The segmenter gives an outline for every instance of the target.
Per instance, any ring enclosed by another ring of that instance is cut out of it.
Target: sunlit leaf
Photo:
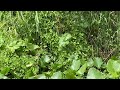
[[[94,61],[90,58],[87,63],[88,68],[89,67],[92,67],[94,65]]]
[[[60,71],[56,72],[51,76],[51,79],[62,79],[62,72]]]
[[[50,57],[47,55],[45,55],[44,60],[47,64],[48,63],[50,62]]]
[[[37,45],[31,44],[33,43],[28,43],[27,46],[28,50],[34,50],[38,48],[40,47]]]
[[[119,61],[115,61],[110,59],[107,64],[107,71],[111,74],[113,78],[115,78],[119,77],[118,72],[120,72],[120,62]]]
[[[30,67],[34,64],[31,63],[29,64],[27,64],[26,67]]]
[[[120,63],[118,61],[114,61],[113,66],[113,67],[116,72],[120,72]]]
[[[7,79],[9,78],[0,73],[0,79]]]
[[[61,38],[60,36],[59,42],[59,46],[60,48],[63,47],[69,43],[68,39],[72,38],[70,37],[72,36],[68,33],[65,33]]]
[[[110,59],[108,62],[106,68],[107,66],[107,71],[111,74],[113,78],[118,77],[118,75],[115,69],[115,65],[117,65],[113,63],[116,61]],[[113,67],[113,65],[114,65],[114,66]],[[118,68],[119,68],[119,67],[118,66]]]
[[[78,70],[79,69],[81,64],[80,60],[73,60],[71,67],[72,70]]]
[[[97,57],[94,59],[94,65],[98,68],[100,68],[103,63],[102,59]]]
[[[102,73],[98,70],[94,68],[90,68],[87,75],[87,79],[104,79],[105,78],[103,73]]]
[[[38,79],[47,79],[45,75],[46,74],[40,74],[42,75],[38,75],[37,78]]]
[[[87,66],[86,62],[77,72],[77,74],[83,75],[86,70]]]

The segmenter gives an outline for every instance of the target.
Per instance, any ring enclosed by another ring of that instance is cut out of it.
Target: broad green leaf
[[[10,79],[8,77],[4,76],[3,79]]]
[[[35,50],[36,49],[40,47],[37,45],[33,45],[33,49]]]
[[[90,67],[92,67],[94,65],[94,61],[90,58],[88,62],[87,61],[87,66]]]
[[[17,41],[16,40],[12,42],[6,46],[11,52],[13,52],[20,47],[16,45],[17,43]]]
[[[111,59],[110,59],[107,64],[107,70],[112,76],[110,77],[114,78],[118,78],[119,77],[118,72],[120,72],[120,62],[119,61],[115,61]]]
[[[39,75],[34,76],[27,78],[30,79],[47,79],[45,75],[46,74],[41,74]]]
[[[0,79],[7,79],[9,78],[0,73]]]
[[[101,58],[96,57],[94,60],[94,65],[98,68],[100,68],[103,63]]]
[[[0,78],[1,80],[4,76],[4,75],[0,73]]]
[[[77,74],[83,75],[86,70],[87,66],[86,62],[77,72]]]
[[[120,72],[120,63],[118,61],[114,61],[113,66],[113,67],[115,71],[116,72]]]
[[[103,74],[104,73],[102,73],[98,70],[94,68],[90,68],[87,75],[87,79],[104,79],[105,78]]]
[[[108,62],[106,68],[107,66],[107,70],[112,76],[114,78],[118,77],[117,72],[115,70],[115,64],[113,68],[114,60],[111,60],[111,58]]]
[[[81,63],[80,60],[73,60],[71,67],[72,70],[76,70],[77,71],[80,67]]]
[[[27,45],[26,44],[26,42],[20,39],[20,41],[19,39],[17,44],[16,44],[18,47],[23,46]]]
[[[58,69],[62,67],[64,65],[57,63],[52,63],[51,66],[52,69],[56,71],[56,69]]]
[[[45,75],[46,74],[40,74],[42,75],[38,75],[37,78],[38,79],[47,79]]]
[[[30,50],[34,50],[40,47],[37,45],[31,44],[33,43],[28,43],[27,45],[27,49]]]
[[[50,62],[50,59],[48,55],[45,55],[44,60],[47,64],[48,63]]]
[[[7,45],[7,48],[12,52],[13,52],[21,46],[25,46],[25,42],[21,40],[14,40],[16,41],[11,41],[10,44]]]
[[[35,77],[28,77],[28,79],[35,79]]]
[[[51,79],[62,79],[62,72],[60,71],[56,72],[51,76]]]
[[[68,33],[65,33],[61,38],[60,36],[59,43],[59,48],[63,47],[69,43],[68,39],[72,38],[70,37],[72,36]]]
[[[65,78],[68,79],[75,79],[76,78],[75,73],[77,73],[73,70],[69,69],[65,71],[64,70]]]
[[[10,68],[6,67],[2,69],[1,72],[1,73],[5,75],[6,74],[10,71]]]

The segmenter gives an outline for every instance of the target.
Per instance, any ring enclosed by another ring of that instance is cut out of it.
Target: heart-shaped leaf
[[[87,75],[87,79],[104,79],[105,78],[103,74],[104,73],[102,73],[98,70],[94,68],[90,68]]]
[[[113,78],[116,78],[120,76],[116,73],[120,72],[120,62],[116,61],[110,59],[107,64],[107,71],[111,74]]]
[[[98,68],[100,68],[103,63],[101,58],[96,57],[94,60],[94,65]]]

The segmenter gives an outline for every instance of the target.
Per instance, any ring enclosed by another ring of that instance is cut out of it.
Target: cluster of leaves
[[[106,58],[111,53],[106,52],[108,51],[119,46],[119,12],[93,12],[85,11],[87,12],[81,11],[40,11],[7,11],[3,12],[3,10],[0,14],[0,71],[0,78],[7,79],[14,79],[12,78],[19,79],[75,79],[85,79],[83,78],[92,79],[100,79],[119,78],[120,74],[120,68],[119,64],[120,64],[118,55],[116,53],[116,56],[111,58],[108,62],[105,62],[103,57],[99,54],[99,47],[100,49],[104,48],[102,52],[103,55],[103,51],[107,53]]]

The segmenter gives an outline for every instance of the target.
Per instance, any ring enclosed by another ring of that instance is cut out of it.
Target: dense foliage
[[[120,55],[119,51],[120,29],[120,12],[116,11],[1,11],[0,14],[0,78],[3,79],[108,79],[112,78],[117,79],[120,77],[120,59],[119,55]]]

